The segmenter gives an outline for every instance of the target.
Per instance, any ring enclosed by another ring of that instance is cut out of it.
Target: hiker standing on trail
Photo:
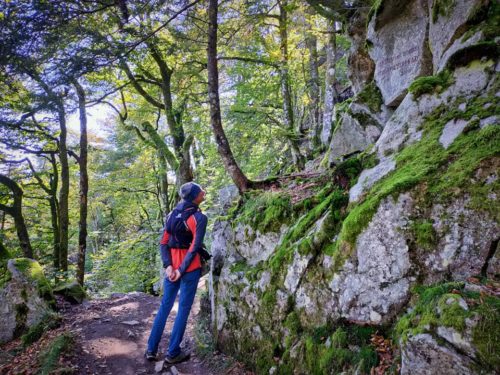
[[[145,356],[149,360],[156,360],[159,345],[165,326],[166,322],[180,288],[180,293],[178,311],[171,334],[168,350],[165,361],[170,364],[181,362],[190,359],[190,353],[182,351],[180,347],[186,327],[188,318],[195,296],[199,279],[201,275],[201,262],[200,253],[202,249],[207,223],[207,218],[198,207],[200,203],[204,201],[205,193],[201,186],[193,182],[189,182],[181,186],[180,193],[182,200],[167,217],[160,245],[161,255],[165,272],[163,297],[151,331]]]

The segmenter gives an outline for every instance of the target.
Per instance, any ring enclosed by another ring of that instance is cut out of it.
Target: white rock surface
[[[432,12],[430,12],[429,33],[429,43],[432,53],[433,58],[434,72],[440,71],[445,67],[449,57],[459,49],[464,47],[465,43],[461,42],[462,36],[465,30],[467,30],[466,24],[469,17],[474,9],[481,4],[481,0],[455,0],[447,9],[447,14],[443,15],[438,13],[434,23]],[[429,0],[429,10],[433,7],[437,0]]]
[[[448,122],[443,129],[442,133],[439,139],[439,141],[445,149],[449,147],[453,142],[463,131],[469,122],[462,119],[453,119]]]
[[[374,184],[395,169],[396,165],[395,161],[391,158],[388,157],[381,160],[375,167],[368,169],[364,170],[360,175],[356,184],[350,189],[349,194],[349,201],[354,202],[358,200],[364,192],[368,191]]]
[[[408,224],[408,215],[412,210],[413,201],[409,195],[403,193],[396,202],[390,197],[385,199],[380,205],[377,211],[367,228],[359,235],[356,243],[357,255],[357,265],[347,264],[339,275],[334,277],[330,285],[331,290],[338,295],[338,308],[342,315],[348,319],[373,323],[377,324],[389,320],[396,307],[402,304],[408,296],[410,283],[408,273],[411,266],[408,247],[401,229]]]
[[[428,17],[428,13],[426,1],[420,0],[414,0],[403,2],[395,0],[385,0],[380,14],[372,18],[368,26],[367,38],[374,46],[368,50],[376,65],[374,77],[377,84],[381,91],[386,106],[397,106],[404,97],[410,84],[418,77],[432,74],[432,64],[426,41]]]
[[[261,233],[257,230],[256,232],[251,226],[247,225],[238,224],[235,230],[234,242],[236,247],[235,251],[244,258],[245,258],[249,265],[254,265],[261,261],[266,260],[274,251],[276,246],[281,240],[282,235],[286,232],[287,228],[286,225],[282,226],[280,233],[269,232],[267,233]]]
[[[376,142],[381,133],[382,126],[376,115],[372,113],[367,107],[356,103],[350,104],[350,112],[343,114],[338,125],[334,131],[330,144],[330,150],[329,159],[330,163],[338,162],[344,155],[348,155],[358,151],[359,152],[363,151],[369,146]],[[364,123],[361,123],[356,116],[363,118]]]

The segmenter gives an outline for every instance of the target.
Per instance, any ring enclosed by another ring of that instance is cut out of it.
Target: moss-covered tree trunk
[[[50,154],[50,160],[52,167],[52,174],[50,175],[49,188],[48,192],[49,196],[49,201],[51,216],[51,223],[53,234],[53,265],[56,270],[60,269],[60,243],[59,220],[59,203],[57,197],[58,182],[59,180],[57,164],[56,158],[54,154]]]
[[[51,103],[52,107],[56,112],[60,130],[58,146],[60,164],[61,166],[61,187],[59,193],[59,235],[60,239],[59,244],[59,258],[60,268],[63,272],[68,270],[68,240],[69,218],[69,168],[67,142],[67,134],[66,113],[62,96],[56,92],[40,77],[36,71],[27,69],[26,73],[35,81],[39,84],[46,94]]]
[[[58,117],[60,129],[59,142],[59,156],[61,168],[61,187],[59,193],[59,227],[60,245],[59,249],[60,257],[60,266],[62,271],[68,271],[68,240],[69,218],[69,168],[67,144],[67,129],[64,105],[61,99],[57,102],[58,110]]]
[[[77,273],[76,277],[79,284],[83,286],[84,282],[85,264],[87,241],[87,215],[88,203],[87,201],[89,184],[88,179],[87,163],[88,157],[87,120],[85,101],[85,92],[82,86],[75,80],[74,84],[77,92],[78,100],[80,127],[80,154],[78,160],[80,172],[80,177],[79,186],[80,190],[79,195],[79,237],[78,250]]]
[[[318,147],[319,143],[319,135],[321,127],[320,93],[319,65],[318,61],[317,38],[313,32],[312,27],[312,22],[308,19],[306,22],[307,29],[305,37],[305,41],[309,54],[309,70],[310,78],[308,84],[308,89],[311,102],[309,106],[310,117],[310,121],[308,129],[301,129],[301,134],[305,130],[309,130],[313,145]],[[308,13],[311,13],[311,9]]]
[[[23,191],[19,185],[13,180],[7,176],[0,174],[0,183],[6,186],[13,194],[13,204],[11,207],[0,203],[0,209],[13,217],[16,230],[22,251],[24,256],[28,258],[33,258],[33,252],[30,241],[28,232],[22,212],[22,205]]]

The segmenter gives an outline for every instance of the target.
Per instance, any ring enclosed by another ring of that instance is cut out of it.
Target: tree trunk
[[[186,139],[181,120],[182,115],[181,111],[177,114],[174,112],[171,88],[171,80],[173,71],[167,64],[158,51],[153,43],[149,41],[148,46],[151,54],[159,68],[161,76],[161,87],[168,128],[173,140],[174,150],[179,163],[176,173],[179,186],[185,183],[193,180],[193,172],[191,166],[189,149],[191,138]]]
[[[69,168],[66,137],[67,139],[66,115],[63,100],[59,94],[55,92],[39,77],[38,73],[32,70],[26,70],[25,72],[42,87],[48,97],[56,107],[60,129],[59,142],[59,157],[61,165],[61,187],[59,193],[59,235],[60,239],[59,244],[59,259],[60,269],[64,271],[68,271],[68,238],[69,216],[68,198],[69,196]]]
[[[283,100],[284,122],[286,128],[288,132],[288,137],[292,155],[294,165],[299,169],[302,169],[305,164],[298,145],[298,136],[295,130],[291,94],[291,90],[289,78],[288,59],[288,47],[287,24],[287,11],[286,13],[287,0],[279,1],[279,22],[280,44],[281,58],[280,67],[281,89]]]
[[[66,272],[68,269],[68,239],[69,217],[69,208],[68,204],[69,194],[69,167],[67,149],[67,130],[64,106],[61,99],[58,99],[58,118],[60,127],[59,144],[59,156],[61,167],[61,187],[59,193],[59,211],[60,255],[60,264],[61,270]]]
[[[60,269],[60,249],[59,210],[59,204],[57,199],[58,179],[58,170],[55,156],[52,153],[50,162],[51,162],[53,172],[51,175],[49,183],[49,200],[51,215],[51,222],[53,234],[53,264],[55,269],[58,270]]]
[[[161,201],[162,205],[161,209],[162,213],[161,216],[162,218],[170,211],[169,206],[170,206],[168,188],[168,184],[167,165],[166,161],[161,152],[158,152],[158,157],[159,167],[158,172],[160,188]]]
[[[210,106],[210,114],[211,124],[217,145],[219,153],[228,172],[238,189],[241,193],[245,192],[249,186],[249,181],[240,168],[235,159],[232,152],[228,141],[222,126],[219,93],[219,83],[217,59],[217,28],[218,0],[209,0],[208,17],[209,15],[207,60],[208,76],[208,91]]]
[[[336,38],[335,21],[330,20],[328,26],[329,37],[328,42],[326,45],[326,58],[325,91],[324,101],[323,124],[321,134],[321,141],[323,145],[328,145],[331,138],[333,127],[332,123],[333,119],[334,106],[337,100],[338,94],[335,85],[336,63]]]
[[[313,34],[311,21],[307,19],[307,28],[305,42],[309,52],[309,58],[310,78],[308,87],[309,89],[309,94],[311,101],[309,108],[310,116],[310,136],[312,139],[313,146],[319,146],[319,136],[321,129],[320,95],[320,87],[317,44],[317,37]]]
[[[0,173],[0,183],[6,186],[10,190],[12,191],[14,201],[13,206],[7,206],[0,203],[0,210],[2,210],[13,217],[16,230],[22,251],[25,257],[29,258],[33,258],[33,252],[22,212],[22,205],[23,191],[17,183],[8,177]]]
[[[88,156],[87,121],[85,102],[85,91],[76,79],[74,83],[78,97],[80,128],[80,154],[78,159],[80,171],[80,190],[79,195],[80,201],[79,214],[80,212],[79,223],[79,241],[78,252],[77,275],[77,281],[82,287],[84,283],[85,263],[87,240],[87,234],[88,184],[88,177],[87,164]]]

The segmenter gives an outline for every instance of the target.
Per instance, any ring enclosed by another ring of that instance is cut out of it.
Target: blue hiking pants
[[[181,352],[180,345],[182,341],[190,311],[194,300],[198,284],[201,274],[201,268],[191,272],[185,273],[180,279],[175,282],[171,282],[166,276],[164,279],[164,292],[160,307],[156,316],[148,341],[148,346],[147,350],[152,353],[157,353],[159,344],[164,330],[167,319],[176,299],[177,294],[180,288],[179,306],[177,314],[171,334],[167,356],[176,357]]]

